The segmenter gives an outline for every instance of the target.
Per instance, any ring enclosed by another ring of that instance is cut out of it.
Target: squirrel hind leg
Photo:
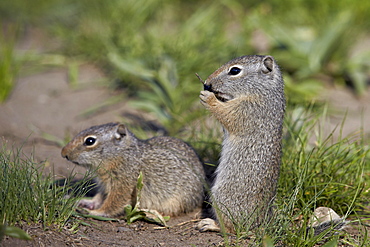
[[[200,231],[201,232],[211,231],[216,232],[220,232],[220,228],[216,222],[216,221],[210,218],[204,218],[206,219],[202,219],[196,226],[196,229]]]
[[[98,207],[97,203],[93,200],[85,199],[83,199],[79,201],[77,206],[81,208],[84,208],[89,210],[93,210],[98,208]]]
[[[101,207],[103,201],[103,197],[101,193],[97,193],[93,198],[94,199],[82,199],[79,201],[78,202],[77,207],[85,208],[86,209],[91,210],[95,210]]]

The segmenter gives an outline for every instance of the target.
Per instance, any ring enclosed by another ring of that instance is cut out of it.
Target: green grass
[[[314,85],[310,89],[315,91],[315,85],[323,80],[332,81],[337,84],[350,83],[359,95],[365,94],[368,83],[370,63],[363,58],[369,55],[370,50],[368,48],[359,52],[354,49],[357,43],[370,33],[365,29],[369,29],[368,12],[370,8],[369,2],[362,4],[345,0],[338,1],[327,1],[323,2],[317,1],[287,1],[282,9],[279,1],[270,1],[270,4],[261,5],[254,15],[253,20],[268,36],[271,43],[270,51],[279,61],[291,79],[302,84]],[[286,4],[290,7],[289,11],[285,8]]]
[[[348,206],[352,204],[352,200],[356,194],[361,191],[365,185],[364,175],[365,165],[365,161],[368,161],[369,146],[365,144],[365,140],[360,131],[344,138],[341,134],[342,126],[337,126],[337,128],[326,133],[322,130],[324,123],[328,121],[325,111],[317,117],[311,112],[302,111],[302,108],[295,108],[287,117],[286,121],[287,133],[287,137],[284,141],[284,151],[282,173],[280,187],[288,189],[296,186],[298,182],[291,178],[306,178],[303,184],[301,185],[304,192],[301,196],[304,201],[308,201],[314,195],[319,195],[315,202],[316,204],[333,208],[335,211],[343,213],[348,212]],[[293,116],[298,113],[302,116]],[[281,191],[285,195],[287,191]],[[301,207],[306,206],[302,203]],[[310,207],[316,207],[315,204]]]
[[[18,32],[18,26],[11,24],[5,25],[3,26],[0,19],[0,28],[5,29],[0,31],[0,58],[1,56],[0,63],[0,103],[6,100],[8,96],[11,92],[14,86],[16,77],[19,69],[19,62],[15,55],[15,45],[17,40]]]
[[[308,225],[308,220],[314,209],[320,206],[332,207],[339,215],[346,217],[352,215],[356,220],[356,213],[363,210],[362,206],[368,195],[364,191],[368,183],[366,175],[369,171],[369,146],[365,144],[365,138],[359,133],[344,137],[341,134],[342,125],[328,133],[322,130],[327,116],[325,111],[318,115],[309,110],[298,108],[288,110],[285,123],[286,133],[283,144],[283,156],[277,201],[278,212],[291,217],[288,221],[284,220],[289,227],[283,231],[288,231],[288,235],[276,237],[292,246],[313,246],[322,239],[310,236],[305,230]],[[298,218],[302,218],[302,226],[293,222]],[[351,241],[355,241],[348,235],[344,236]]]
[[[1,147],[0,154],[0,196],[2,199],[0,206],[0,224],[10,225],[26,223],[42,223],[44,227],[53,224],[60,226],[64,226],[71,217],[77,200],[80,198],[82,193],[86,193],[89,187],[84,185],[88,179],[84,178],[77,184],[78,192],[75,197],[64,198],[69,193],[71,188],[68,184],[68,180],[66,180],[65,186],[60,186],[54,183],[54,178],[52,172],[43,176],[44,163],[35,163],[32,157],[27,157],[22,153],[21,149],[8,149],[5,144]],[[88,172],[86,176],[92,175]]]

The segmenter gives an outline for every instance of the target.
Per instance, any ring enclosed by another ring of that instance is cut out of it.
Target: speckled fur
[[[202,164],[194,150],[186,143],[178,139],[170,137],[156,137],[146,140],[141,140],[135,137],[124,125],[116,123],[110,123],[102,125],[95,126],[81,132],[69,143],[62,149],[62,156],[74,163],[92,169],[96,169],[99,181],[100,191],[92,200],[82,200],[79,205],[90,209],[91,214],[111,217],[122,215],[125,204],[134,204],[137,177],[142,170],[144,184],[140,204],[141,208],[156,210],[165,215],[176,215],[191,211],[202,204],[203,196],[204,173]],[[95,136],[97,140],[95,144],[91,146],[84,145],[84,139],[89,136]]]
[[[281,73],[274,59],[270,56],[263,56],[254,55],[240,57],[232,60],[222,66],[207,78],[205,82],[205,91],[201,92],[200,98],[202,103],[222,125],[224,129],[224,138],[220,160],[216,172],[216,177],[211,190],[215,209],[219,208],[221,213],[215,214],[219,222],[224,223],[227,231],[234,232],[234,225],[255,227],[272,214],[271,205],[275,196],[281,161],[281,151],[282,129],[285,108],[284,85]],[[238,67],[242,71],[237,75],[228,74],[232,67]]]

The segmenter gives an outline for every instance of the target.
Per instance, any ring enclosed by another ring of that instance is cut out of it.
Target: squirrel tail
[[[344,229],[348,222],[341,218],[340,219],[336,219],[328,221],[323,222],[315,226],[311,227],[307,227],[306,232],[307,230],[307,234],[312,228],[314,232],[314,236],[317,236],[324,232],[326,232],[325,236],[326,235],[338,234],[339,231]]]

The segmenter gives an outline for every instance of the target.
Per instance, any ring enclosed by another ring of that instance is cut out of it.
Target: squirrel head
[[[218,100],[225,102],[241,96],[256,96],[260,97],[266,95],[280,93],[283,97],[284,85],[280,70],[276,62],[272,56],[249,55],[236,58],[230,61],[222,66],[208,77],[204,83],[204,90],[213,92]]]
[[[126,127],[125,125],[117,123],[110,123],[102,125],[94,126],[80,132],[62,149],[61,156],[78,165],[83,166],[88,168],[97,167],[103,163],[109,161],[114,161],[118,159],[118,154],[121,153],[124,149],[129,148],[136,143],[137,139]]]

